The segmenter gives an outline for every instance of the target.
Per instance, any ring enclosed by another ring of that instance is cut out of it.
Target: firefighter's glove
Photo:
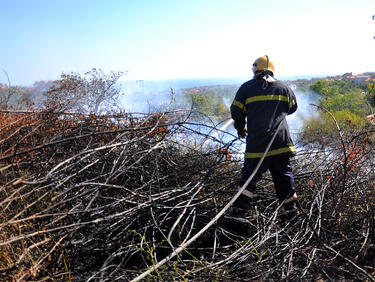
[[[240,138],[245,138],[246,136],[246,134],[247,132],[245,128],[241,130],[237,130],[238,136]]]

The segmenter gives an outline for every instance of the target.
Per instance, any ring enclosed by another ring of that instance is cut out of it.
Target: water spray
[[[228,119],[219,129],[215,129],[215,132],[213,134],[206,138],[207,139],[203,142],[203,146],[207,145],[210,140],[216,138],[221,132],[225,131],[228,127],[234,123],[234,120],[232,119]]]

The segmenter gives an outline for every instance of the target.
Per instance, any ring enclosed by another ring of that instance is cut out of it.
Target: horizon
[[[137,81],[150,82],[171,82],[184,81],[191,80],[189,81],[209,80],[213,81],[228,80],[238,81],[238,83],[245,82],[253,78],[252,74],[249,73],[249,76],[237,77],[233,76],[211,77],[190,77],[172,78],[150,79],[136,79],[132,78],[130,79],[126,77],[126,74],[119,78],[118,83],[136,83]],[[375,73],[375,71],[367,71],[355,73],[350,71],[336,74],[315,74],[299,75],[295,75],[279,76],[275,75],[275,78],[282,81],[292,81],[302,79],[322,79],[327,77],[331,77],[340,76],[346,73],[351,73],[354,75],[359,75],[365,73]],[[36,80],[29,84],[15,84],[10,77],[9,79],[10,81],[10,85],[14,86],[27,87],[32,87],[34,83],[41,81],[50,81],[48,80]],[[0,79],[0,84],[7,85],[9,84],[6,77],[6,80],[2,81]],[[60,79],[60,77],[56,77],[54,80]],[[211,86],[215,84],[209,84],[205,86]],[[83,75],[83,72],[78,74]],[[72,71],[73,74],[77,72]],[[6,70],[2,71],[5,76],[4,71]],[[217,84],[220,85],[225,85],[223,84]]]
[[[120,79],[116,82],[122,84],[131,83],[135,83],[139,81],[147,82],[152,83],[160,83],[184,81],[200,81],[205,80],[210,81],[210,79],[214,83],[225,80],[230,81],[237,81],[237,83],[245,82],[253,78],[253,75],[249,73],[249,76],[232,76],[210,77],[187,77],[175,78],[147,79],[143,79],[127,78],[125,73]],[[309,80],[314,79],[323,79],[329,77],[341,76],[346,73],[352,73],[354,76],[359,75],[366,73],[375,73],[375,71],[367,71],[355,73],[355,72],[348,71],[344,72],[335,74],[317,74],[297,75],[293,75],[279,76],[275,75],[275,78],[282,81],[293,81],[301,79],[305,79]],[[56,77],[55,79],[47,80],[36,80],[29,84],[17,84],[13,83],[12,79],[6,80],[8,79],[7,74],[5,70],[2,71],[6,78],[4,81],[0,80],[0,84],[7,85],[9,84],[13,86],[28,87],[32,87],[36,82],[43,81],[51,81],[60,79],[60,77]],[[198,85],[201,86],[212,86],[216,84],[206,84],[208,85]],[[69,73],[76,73],[78,72],[73,71]],[[85,73],[79,73],[78,74],[82,75]],[[63,73],[68,74],[68,71]],[[225,85],[223,84],[218,84],[216,85]]]

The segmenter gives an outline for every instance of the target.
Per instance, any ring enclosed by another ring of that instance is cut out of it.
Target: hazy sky
[[[124,79],[151,79],[217,77],[241,77],[250,76],[251,63],[258,57],[267,53],[275,64],[275,75],[280,76],[355,73],[375,70],[375,21],[371,19],[375,12],[375,0],[269,0],[265,1],[247,0],[101,0],[0,0],[0,68],[7,72],[13,84],[30,84],[38,80],[57,79],[62,72],[85,72],[94,67],[101,68],[107,72],[112,70],[128,72]],[[7,80],[3,70],[0,74],[0,82],[6,84]]]

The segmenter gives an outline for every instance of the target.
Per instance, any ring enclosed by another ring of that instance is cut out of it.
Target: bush
[[[47,92],[44,93],[45,97],[45,106],[48,108],[58,107],[61,111],[71,111],[79,113],[92,113],[96,114],[110,112],[114,109],[119,110],[118,104],[118,99],[120,91],[117,81],[124,74],[121,72],[112,72],[109,74],[105,74],[102,70],[93,68],[91,71],[87,72],[82,77],[79,73],[62,74],[60,79],[52,82]]]
[[[321,100],[321,105],[326,108],[330,111],[334,112],[341,111],[351,112],[359,115],[364,116],[368,110],[368,106],[366,104],[366,97],[359,91],[351,92],[344,95],[337,95],[330,98]]]
[[[335,121],[330,114],[326,112],[322,112],[319,117],[306,121],[304,124],[300,138],[302,140],[305,142],[321,142],[321,140],[331,140],[337,138],[338,134],[337,126]],[[358,115],[348,110],[344,109],[344,110],[333,111],[332,114],[335,118],[340,128],[345,132],[352,132],[350,133],[359,132],[364,130],[369,126],[369,122],[365,118]]]

